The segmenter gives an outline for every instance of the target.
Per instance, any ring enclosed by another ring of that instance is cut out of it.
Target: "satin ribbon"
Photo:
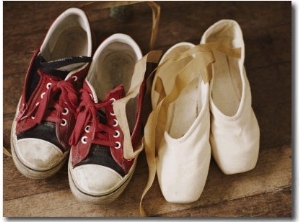
[[[167,59],[156,68],[157,81],[153,84],[155,84],[154,88],[160,95],[157,106],[152,111],[150,114],[144,129],[144,134],[143,143],[145,150],[149,173],[148,174],[148,180],[140,200],[140,213],[143,217],[147,215],[142,205],[143,199],[151,187],[154,181],[156,173],[156,158],[159,146],[166,129],[167,113],[169,104],[175,101],[183,90],[188,87],[193,80],[201,75],[203,81],[207,84],[212,77],[212,65],[215,60],[213,53],[214,49],[230,56],[239,58],[241,54],[241,48],[231,49],[227,48],[218,43],[209,43],[207,44],[200,44],[182,53],[173,54],[173,56]],[[165,87],[162,80],[158,74],[158,70],[163,75],[167,75],[166,74],[172,65],[172,70],[174,70],[174,66],[177,67],[178,73],[171,73],[170,76],[174,76],[175,80],[170,92],[166,95]],[[189,58],[187,63],[183,66],[179,61]]]

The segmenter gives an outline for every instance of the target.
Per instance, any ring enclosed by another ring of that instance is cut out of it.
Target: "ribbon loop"
[[[111,101],[104,101],[97,104],[95,103],[94,102],[90,96],[89,92],[83,89],[81,89],[81,102],[78,108],[77,107],[77,112],[78,112],[76,120],[75,127],[69,140],[70,145],[75,145],[77,144],[84,129],[90,122],[95,129],[93,139],[94,141],[98,141],[97,144],[106,145],[108,144],[108,138],[107,134],[113,134],[114,130],[110,129],[106,124],[101,123],[100,118],[98,114],[98,111],[102,109],[106,109],[107,106],[111,105]]]
[[[230,56],[239,58],[241,55],[241,48],[234,49],[230,49],[218,43],[210,43],[208,44],[200,44],[185,51],[180,53],[175,53],[160,64],[156,69],[156,79],[154,88],[159,94],[159,98],[156,106],[150,114],[144,129],[144,134],[143,143],[145,150],[149,173],[147,183],[140,200],[140,214],[143,216],[147,216],[142,204],[143,199],[153,184],[156,173],[156,156],[158,152],[158,149],[166,129],[167,117],[168,109],[169,105],[177,99],[182,91],[187,87],[189,87],[190,83],[196,78],[202,78],[202,80],[206,85],[211,79],[213,70],[212,65],[215,60],[213,52],[215,50],[225,53]],[[164,83],[162,75],[174,78],[176,79],[173,81],[168,81],[168,83]]]
[[[124,159],[134,159],[142,150],[142,146],[135,150],[132,145],[130,131],[126,113],[126,105],[130,99],[136,98],[139,93],[141,84],[142,84],[145,78],[146,68],[147,62],[158,62],[161,55],[161,51],[153,50],[155,51],[151,51],[136,63],[133,74],[131,84],[126,96],[114,102],[113,105],[114,112],[118,120],[119,124],[124,136]]]
[[[74,112],[78,104],[78,100],[76,92],[71,82],[70,82],[62,80],[60,81],[53,81],[49,89],[43,93],[41,101],[37,104],[33,110],[28,114],[26,115],[29,116],[34,115],[34,121],[39,124],[43,121],[41,120],[47,119],[49,116],[53,116],[55,120],[56,118],[56,113],[53,113],[58,111],[59,113],[63,109],[60,105],[64,103],[69,105],[71,110],[69,111]],[[56,108],[48,113],[47,114],[47,110],[51,110],[48,108]],[[58,99],[54,98],[58,95]],[[49,107],[49,104],[51,104],[51,107]],[[57,119],[57,121],[61,121],[59,120]]]

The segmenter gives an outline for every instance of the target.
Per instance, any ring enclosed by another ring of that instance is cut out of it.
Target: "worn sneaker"
[[[245,50],[242,32],[240,27],[236,21],[230,20],[220,20],[209,28],[203,35],[201,41],[202,44],[208,44],[217,43],[224,48],[240,48],[241,54],[240,58],[231,57],[220,51],[215,50],[213,53],[216,61],[212,64],[212,75],[210,97],[211,125],[210,143],[211,143],[213,156],[221,170],[226,174],[234,174],[248,171],[254,168],[258,160],[260,132],[257,120],[251,106],[251,93],[249,84],[244,66]]]
[[[71,8],[61,14],[54,22],[50,28],[40,48],[35,52],[26,75],[24,88],[17,109],[11,132],[11,144],[13,160],[18,170],[27,177],[35,179],[40,179],[49,177],[56,173],[63,165],[68,156],[70,148],[68,141],[74,127],[75,121],[75,114],[79,100],[77,95],[88,70],[89,62],[91,61],[92,47],[90,28],[88,20],[85,14],[81,9]]]
[[[78,109],[78,115],[74,131],[70,139],[72,146],[68,166],[69,182],[72,193],[78,200],[98,204],[112,201],[118,197],[124,190],[133,174],[137,162],[137,158],[126,157],[126,150],[130,145],[135,151],[140,150],[142,134],[141,121],[141,108],[144,92],[143,76],[135,75],[135,65],[142,57],[141,50],[132,38],[124,34],[114,34],[108,38],[99,46],[94,55],[92,63],[81,92],[81,102]],[[136,86],[136,95],[132,95],[134,86]],[[140,79],[140,83],[134,84],[138,79]],[[121,110],[116,106],[121,105]]]

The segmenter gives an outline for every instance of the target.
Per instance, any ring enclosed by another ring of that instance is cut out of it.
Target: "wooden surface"
[[[252,92],[253,106],[261,129],[260,154],[256,168],[249,172],[232,176],[223,175],[213,160],[211,162],[208,178],[203,192],[199,200],[190,204],[170,204],[165,201],[160,191],[157,180],[145,198],[144,205],[149,216],[178,217],[290,217],[294,214],[292,206],[292,122],[291,43],[291,2],[158,2],[161,6],[161,19],[155,48],[165,50],[178,42],[187,41],[197,44],[205,30],[218,20],[226,18],[237,20],[243,31],[246,49],[245,64]],[[129,185],[119,199],[109,205],[92,205],[76,201],[69,189],[66,165],[56,176],[43,180],[33,180],[25,178],[16,170],[11,157],[3,155],[3,217],[139,217],[139,200],[147,180],[147,166],[144,152],[139,157],[137,168]],[[80,7],[88,2],[3,2],[3,64],[4,68],[3,81],[3,145],[10,152],[10,131],[18,100],[21,94],[25,73],[34,50],[39,46],[52,22],[61,12],[70,7]],[[124,23],[109,16],[111,10],[95,7],[83,6],[96,36],[96,47],[105,38],[116,32],[126,33],[133,37],[140,46],[144,54],[148,53],[152,17],[150,8],[145,2],[129,6],[133,13],[130,21]]]

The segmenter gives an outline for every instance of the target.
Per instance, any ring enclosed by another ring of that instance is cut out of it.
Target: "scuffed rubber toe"
[[[91,164],[89,165],[85,165],[79,166],[74,168],[72,172],[72,177],[75,184],[78,189],[82,192],[88,194],[92,196],[98,196],[103,195],[110,192],[115,186],[119,184],[119,183],[122,179],[122,177],[116,172],[107,167],[106,167],[99,165]]]
[[[34,179],[42,179],[50,177],[58,171],[64,163],[68,154],[69,153],[64,153],[57,147],[51,143],[40,139],[30,138],[26,138],[28,139],[23,139],[12,142],[13,143],[12,150],[13,157],[15,164],[20,172],[27,177]]]

